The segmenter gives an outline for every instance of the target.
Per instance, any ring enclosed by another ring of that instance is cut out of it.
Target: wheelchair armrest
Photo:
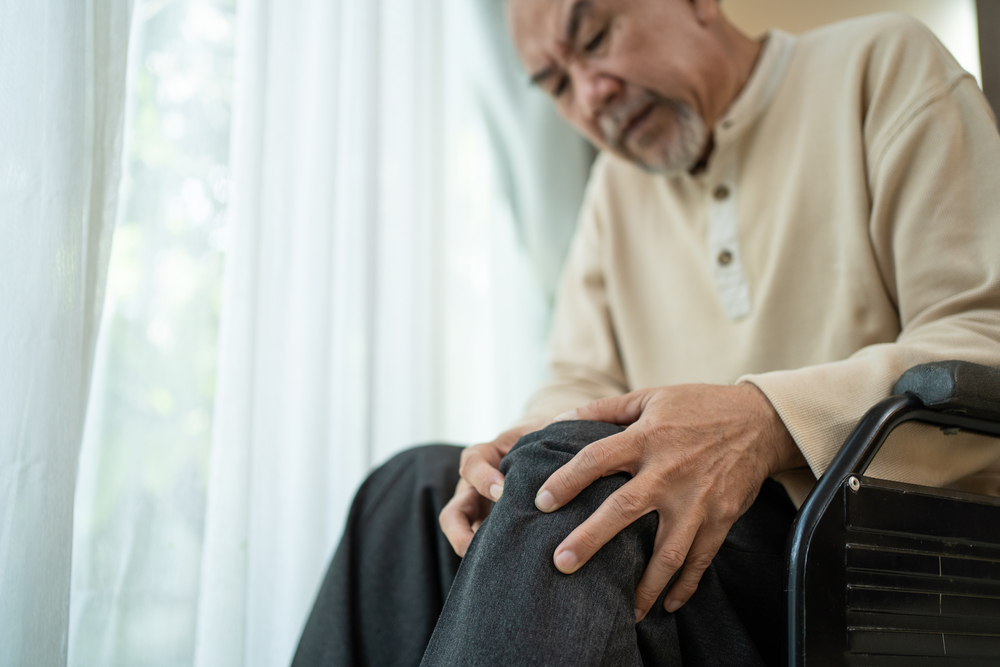
[[[871,408],[862,418],[802,506],[793,524],[787,549],[786,614],[789,629],[786,647],[787,663],[793,667],[806,666],[806,624],[807,556],[823,519],[844,521],[846,508],[843,501],[851,493],[863,488],[859,480],[891,431],[905,422],[914,421],[940,427],[947,435],[961,430],[1000,438],[1000,370],[964,361],[944,361],[916,366],[900,377],[891,396]],[[832,653],[828,664],[845,664]],[[837,510],[828,514],[828,507]]]
[[[919,398],[924,407],[937,411],[956,414],[962,414],[1000,422],[1000,369],[964,361],[953,360],[918,365],[905,372],[897,382],[893,391],[893,395],[912,394]]]

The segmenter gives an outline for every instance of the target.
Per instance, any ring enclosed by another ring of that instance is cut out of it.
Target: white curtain
[[[539,92],[530,91],[505,39],[500,3],[489,0],[243,0],[239,7],[232,157],[233,184],[218,379],[194,663],[203,667],[288,664],[357,486],[370,468],[404,447],[427,440],[470,442],[492,437],[516,418],[542,373],[547,301],[574,219],[591,157],[584,143],[561,125]]]
[[[101,311],[119,179],[126,63],[131,9],[131,0],[0,0],[0,325],[0,665],[64,666],[67,654],[74,489],[96,337]]]

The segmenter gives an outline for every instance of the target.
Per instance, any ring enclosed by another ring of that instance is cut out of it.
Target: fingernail
[[[563,413],[555,417],[552,421],[560,421],[571,420],[575,419],[577,415],[577,411],[575,409],[570,411]]]
[[[498,501],[503,493],[503,489],[502,485],[498,484],[491,485],[489,490],[490,494],[494,501]]]
[[[637,608],[633,610],[635,614],[635,619],[637,623],[639,622],[642,616],[642,611]]]
[[[665,610],[669,613],[674,613],[682,606],[682,602],[675,600],[668,600],[665,604]]]
[[[537,508],[544,512],[550,511],[554,508],[555,504],[554,498],[550,492],[546,490],[542,490],[536,495],[535,503]]]
[[[578,561],[577,557],[572,551],[564,550],[556,556],[555,561],[557,568],[564,573],[570,573],[574,571],[577,565]]]

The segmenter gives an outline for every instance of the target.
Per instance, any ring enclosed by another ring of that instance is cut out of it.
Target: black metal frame
[[[996,116],[1000,119],[1000,37],[1000,0],[977,0],[977,13],[982,81],[984,92],[993,109]]]
[[[826,566],[813,565],[814,561],[824,558],[824,549],[835,551],[828,559],[842,561],[832,565],[843,570],[843,550],[828,544],[823,524],[844,523],[844,513],[838,509],[846,505],[862,486],[901,490],[896,493],[920,495],[921,487],[887,484],[861,477],[892,430],[904,423],[914,421],[947,429],[956,429],[1000,437],[1000,422],[960,412],[961,406],[951,402],[945,410],[926,406],[915,394],[902,394],[887,398],[869,410],[859,423],[802,507],[792,526],[787,549],[787,663],[794,667],[815,667],[819,665],[846,665],[843,647],[847,611],[828,600],[816,600],[830,591],[817,591],[816,581],[809,585],[809,570],[824,567],[827,572],[834,571]],[[811,595],[813,608],[817,605],[830,607],[833,615],[829,621],[840,628],[811,628],[807,639],[806,611]],[[843,595],[844,580],[834,575],[835,581],[822,582],[837,595]],[[954,499],[970,499],[972,495],[928,490],[933,494]],[[987,504],[1000,507],[990,499]],[[833,639],[823,639],[828,633]],[[1000,524],[995,529],[1000,534]]]

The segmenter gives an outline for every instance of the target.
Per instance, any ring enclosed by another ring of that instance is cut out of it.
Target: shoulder
[[[856,17],[825,25],[806,32],[800,37],[804,39],[827,40],[844,44],[863,44],[867,42],[875,42],[900,36],[918,39],[934,38],[932,33],[922,22],[906,14],[895,12],[883,12]]]
[[[805,60],[837,67],[862,74],[871,94],[874,88],[887,81],[906,86],[946,89],[967,74],[926,25],[911,16],[899,13],[879,13],[838,22],[805,33],[798,39],[796,55]]]
[[[872,155],[880,154],[888,142],[916,115],[936,102],[951,97],[958,83],[964,80],[974,81],[923,23],[905,14],[885,13],[857,18],[825,26],[804,34],[797,39],[791,61],[789,78],[798,95],[807,99],[802,102],[821,117],[827,117],[833,108],[852,115],[859,113],[858,126]]]

